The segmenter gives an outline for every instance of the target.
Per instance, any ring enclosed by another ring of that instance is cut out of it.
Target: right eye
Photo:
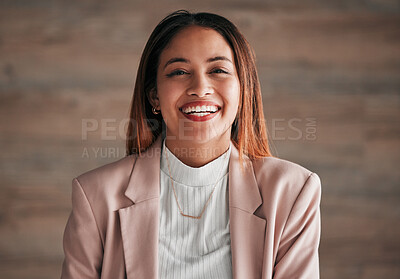
[[[188,73],[182,70],[176,70],[172,72],[168,74],[167,73],[167,77],[178,76],[183,75]]]

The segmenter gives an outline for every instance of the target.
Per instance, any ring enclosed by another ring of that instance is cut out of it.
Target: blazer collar
[[[153,144],[144,152],[140,155],[136,155],[137,159],[133,168],[129,183],[125,193],[126,196],[131,199],[134,203],[138,203],[142,201],[158,197],[160,196],[160,179],[159,175],[160,169],[161,147],[162,141],[160,135]]]
[[[147,278],[156,279],[158,275],[158,243],[160,198],[160,161],[162,140],[160,135],[153,144],[142,155],[137,156],[125,194],[134,204],[119,210],[127,278]],[[262,200],[252,165],[247,156],[243,159],[250,165],[241,172],[239,161],[239,152],[232,142],[232,148],[230,156],[228,181],[231,246],[233,275],[234,278],[261,278],[266,224],[266,220],[253,214],[258,207],[262,204]]]

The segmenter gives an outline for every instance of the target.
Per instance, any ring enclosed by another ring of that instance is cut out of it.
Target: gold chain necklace
[[[202,216],[210,200],[217,185],[219,178],[220,175],[224,166],[224,164],[223,164],[217,177],[217,180],[209,197],[202,211],[199,216],[194,216],[186,214],[184,214],[179,204],[177,196],[171,175],[170,164],[169,166],[168,155],[166,149],[166,145],[165,148],[165,153],[168,166],[170,181],[171,179],[171,184],[173,189],[175,198],[177,203],[177,205],[181,215],[185,217],[187,217],[195,219],[201,219]],[[224,159],[226,159],[227,153],[226,151],[225,154]]]

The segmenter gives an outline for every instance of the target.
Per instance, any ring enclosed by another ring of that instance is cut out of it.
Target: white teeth
[[[192,113],[192,115],[201,116],[199,117],[203,116],[211,114],[212,113],[206,113],[208,112],[204,113],[199,113],[195,112],[197,113]]]
[[[195,113],[195,112],[199,113],[214,112],[218,111],[218,107],[214,106],[208,106],[202,105],[204,106],[188,107],[187,107],[181,110],[185,113]]]

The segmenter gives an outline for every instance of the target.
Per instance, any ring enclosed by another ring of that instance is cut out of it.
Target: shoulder
[[[90,203],[105,204],[111,203],[118,207],[115,200],[121,199],[127,187],[132,170],[136,160],[136,156],[130,155],[118,160],[85,172],[79,175],[75,178],[78,182]]]
[[[78,181],[91,184],[102,181],[115,180],[116,178],[120,178],[129,174],[131,171],[136,159],[133,155],[131,155],[118,160],[96,168],[85,172],[77,176]]]
[[[265,157],[253,161],[253,166],[254,174],[258,183],[259,189],[264,201],[272,202],[286,207],[291,207],[302,193],[305,198],[313,199],[313,197],[320,195],[321,187],[321,182],[319,176],[310,170],[296,163],[274,157]]]
[[[294,181],[305,181],[313,172],[302,166],[296,163],[292,162],[282,159],[274,157],[265,157],[252,161],[254,172],[258,180],[262,181],[265,180],[279,180],[283,182],[285,181],[289,182]]]

